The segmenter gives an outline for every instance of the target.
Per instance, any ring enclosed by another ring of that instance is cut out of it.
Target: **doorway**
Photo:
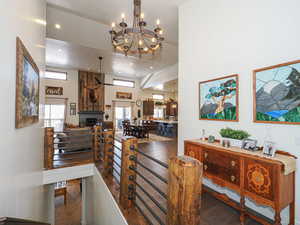
[[[121,131],[123,127],[122,126],[122,121],[125,120],[131,120],[132,112],[131,107],[121,107],[117,106],[116,108],[115,106],[115,129],[119,131],[120,129]]]

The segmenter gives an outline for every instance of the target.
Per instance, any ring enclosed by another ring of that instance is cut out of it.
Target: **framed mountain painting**
[[[36,64],[26,48],[25,47],[20,38],[17,38],[16,47],[17,45],[16,70],[16,117],[15,128],[22,128],[38,122],[39,120],[39,70]]]
[[[238,74],[223,77],[207,81],[199,82],[199,120],[210,120],[233,121],[238,121],[238,88]]]
[[[291,62],[255,70],[253,74],[254,104],[254,122],[261,123],[270,123],[293,124],[300,124],[300,60]]]

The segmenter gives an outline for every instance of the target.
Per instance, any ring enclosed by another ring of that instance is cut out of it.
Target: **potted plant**
[[[221,132],[219,132],[223,139],[224,140],[229,140],[231,145],[231,146],[240,147],[241,149],[243,141],[242,140],[251,136],[248,132],[241,130],[236,130],[229,128],[224,128],[219,131]]]

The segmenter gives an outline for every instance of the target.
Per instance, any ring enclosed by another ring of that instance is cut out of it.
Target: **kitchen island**
[[[154,120],[153,122],[157,123],[157,127],[156,131],[157,135],[168,137],[177,137],[177,127],[178,121],[168,120]]]

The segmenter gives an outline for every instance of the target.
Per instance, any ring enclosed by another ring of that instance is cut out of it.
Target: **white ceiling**
[[[67,10],[81,16],[95,20],[107,25],[109,25],[113,22],[118,22],[122,19],[120,17],[121,13],[125,13],[126,17],[126,20],[130,25],[132,21],[133,7],[133,0],[47,0],[48,4],[58,7],[62,9]],[[154,28],[155,22],[158,17],[161,21],[161,26],[164,27],[166,40],[176,43],[178,42],[178,5],[185,0],[142,0],[142,11],[145,15],[145,21],[147,21],[149,28]]]
[[[94,48],[91,48],[63,41],[47,38],[46,43],[46,61],[48,67],[54,67],[59,68],[88,70],[95,71],[99,71],[99,61],[98,57],[101,56],[103,57],[103,71],[108,74],[112,74],[127,77],[136,78],[140,78],[145,76],[150,73],[154,73],[157,71],[163,70],[168,64],[172,65],[174,63],[172,61],[164,60],[164,63],[160,62],[159,57],[156,57],[152,60],[144,57],[140,59],[135,57],[125,57],[124,55],[112,53],[111,50],[102,50]]]
[[[132,13],[133,7],[133,0],[90,0],[86,1],[78,0],[47,0],[47,31],[46,54],[46,60],[47,66],[62,68],[77,69],[99,71],[99,63],[98,56],[104,56],[104,73],[134,78],[141,78],[152,73],[162,72],[178,62],[177,30],[178,21],[177,8],[177,4],[185,0],[160,0],[142,0],[142,8],[145,13],[145,20],[153,21],[153,25],[156,18],[160,18],[161,24],[165,30],[165,36],[168,41],[164,43],[162,51],[155,55],[144,56],[141,58],[130,56],[127,57],[118,53],[114,53],[111,46],[109,33],[111,21],[118,21],[121,13],[123,12],[127,15]],[[61,25],[61,29],[56,29],[54,25],[58,23]]]

